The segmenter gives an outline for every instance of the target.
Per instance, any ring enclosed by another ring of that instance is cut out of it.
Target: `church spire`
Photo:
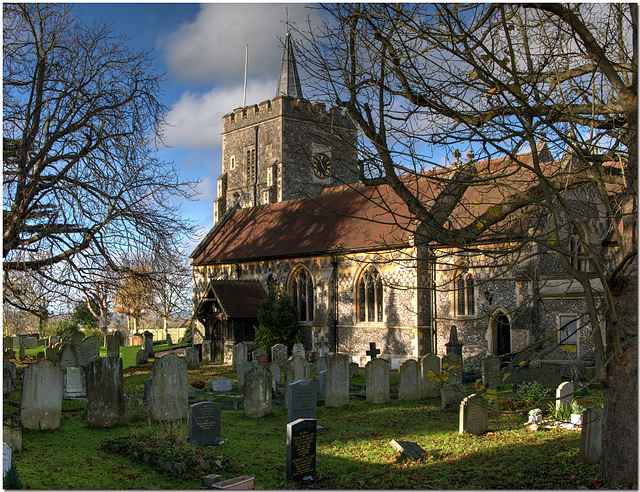
[[[302,91],[294,55],[293,49],[290,38],[290,32],[287,32],[285,40],[284,50],[276,95],[276,97],[284,96],[288,96],[299,99],[303,98]]]

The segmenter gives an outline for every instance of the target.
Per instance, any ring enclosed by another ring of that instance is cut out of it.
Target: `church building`
[[[535,243],[503,253],[506,244],[488,240],[467,252],[432,244],[411,216],[406,205],[388,186],[368,187],[356,183],[357,131],[353,122],[339,109],[304,99],[289,35],[287,34],[277,90],[274,99],[236,109],[223,117],[222,173],[217,182],[217,197],[214,204],[214,226],[190,256],[194,272],[194,343],[203,343],[203,356],[228,362],[234,343],[253,340],[259,303],[266,296],[267,280],[270,276],[286,289],[300,313],[299,324],[307,352],[319,351],[321,340],[327,341],[329,351],[347,354],[352,361],[365,365],[371,342],[396,369],[405,359],[416,359],[428,353],[445,354],[453,330],[461,343],[465,371],[477,371],[485,355],[497,355],[509,360],[516,358],[562,367],[566,373],[574,365],[593,365],[594,355],[591,326],[580,284],[564,275],[553,254],[536,248]],[[605,255],[606,220],[594,220],[590,243]],[[482,190],[472,189],[452,214],[463,221]],[[436,195],[426,173],[419,184],[426,203]],[[489,168],[499,162],[509,167],[508,159],[472,163],[479,169]],[[544,143],[537,150],[547,158],[549,166],[564,165],[553,160]],[[575,352],[560,351],[559,343],[575,345]],[[451,168],[432,172],[453,173],[460,159]],[[526,221],[521,221],[522,234],[527,234]],[[491,197],[491,189],[481,196]]]

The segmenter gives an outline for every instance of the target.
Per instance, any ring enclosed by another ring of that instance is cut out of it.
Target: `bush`
[[[301,337],[298,326],[299,313],[297,309],[284,289],[274,283],[272,283],[267,295],[260,305],[257,314],[259,325],[256,329],[255,340],[256,344],[268,353],[273,345],[280,343],[286,345],[289,351],[292,350],[293,346]]]
[[[11,463],[10,467],[5,476],[3,485],[5,489],[9,490],[10,489],[20,489],[24,488],[23,484],[19,476],[15,463]]]

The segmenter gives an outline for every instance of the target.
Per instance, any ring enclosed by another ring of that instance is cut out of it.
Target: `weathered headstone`
[[[116,338],[112,335],[108,335],[104,338],[106,338],[106,350],[108,358],[116,359],[120,357],[120,346]]]
[[[82,343],[88,360],[92,357],[100,357],[100,339],[95,335],[84,338]]]
[[[16,371],[16,367],[15,363],[7,360],[3,360],[3,395],[7,395],[13,390]]]
[[[139,349],[136,353],[135,365],[141,365],[148,361],[147,355],[147,351],[143,349]]]
[[[204,363],[213,362],[213,344],[212,346],[213,341],[210,339],[204,339],[202,342],[202,362]]]
[[[402,362],[399,369],[398,382],[398,399],[404,401],[413,401],[421,399],[420,378],[420,367],[417,361],[412,359],[409,359]]]
[[[341,407],[347,405],[349,400],[348,356],[344,354],[333,353],[328,359],[327,366],[325,404],[330,407]]]
[[[237,363],[246,363],[248,360],[248,352],[247,345],[243,343],[239,343],[233,347],[232,360],[232,368],[237,371]]]
[[[123,362],[121,358],[103,357],[96,357],[89,360],[86,371],[87,416],[88,426],[93,428],[104,427],[111,427],[124,422],[125,411],[123,381]]]
[[[324,370],[318,373],[318,387],[319,399],[324,400],[326,396],[326,370]]]
[[[45,349],[45,358],[52,361],[56,362],[58,361],[58,357],[59,349],[56,347],[49,347]]]
[[[289,384],[287,389],[289,394],[289,405],[287,409],[287,423],[292,422],[298,419],[316,419],[316,413],[318,389],[318,385],[315,381],[305,380],[300,380],[293,383]]]
[[[58,364],[43,358],[35,364],[29,364],[23,371],[23,381],[20,412],[22,425],[30,429],[56,429],[60,427],[61,409],[64,387],[64,369]]]
[[[571,407],[571,403],[573,399],[574,387],[573,383],[569,382],[563,382],[557,387],[556,392],[556,410],[569,411]]]
[[[3,414],[3,431],[2,440],[10,447],[13,452],[18,452],[22,450],[22,428],[19,417],[7,414]]]
[[[434,354],[427,354],[420,359],[421,393],[421,398],[436,398],[440,396],[440,382],[434,377],[440,373],[440,358]]]
[[[188,418],[188,373],[187,364],[184,358],[176,356],[178,355],[171,353],[153,361],[152,372],[152,400],[153,414],[155,419],[161,421],[172,421]]]
[[[281,381],[282,377],[281,372],[281,367],[279,363],[274,361],[274,362],[269,363],[268,367],[272,374],[272,388],[275,392],[277,384]]]
[[[86,389],[85,370],[81,367],[69,367],[65,369],[64,386],[64,398],[82,397],[86,397]]]
[[[263,355],[267,355],[265,350],[260,347],[258,347],[252,351],[252,360],[256,360],[258,356]]]
[[[264,353],[260,353],[254,356],[254,360],[256,361],[258,365],[263,367],[267,367],[268,363],[268,357],[264,351],[262,352]]]
[[[271,347],[271,359],[273,362],[277,362],[283,365],[285,364],[288,358],[288,350],[285,344],[276,344]]]
[[[239,389],[243,388],[245,383],[245,374],[255,366],[250,362],[240,362],[236,364],[237,385]]]
[[[441,373],[444,380],[450,384],[462,383],[462,359],[457,353],[450,353],[443,356],[441,362]]]
[[[26,349],[33,349],[37,348],[37,339],[33,337],[29,336],[23,338],[23,347]]]
[[[292,352],[292,357],[296,357],[294,356],[299,355],[304,358],[305,354],[305,350],[304,345],[300,343],[296,343],[293,347]]]
[[[185,359],[187,363],[188,369],[194,369],[199,368],[200,364],[199,363],[199,357],[198,350],[193,347],[185,347]]]
[[[208,401],[194,404],[189,407],[189,432],[188,441],[192,444],[200,446],[212,446],[220,444],[221,434],[221,418],[222,404]]]
[[[215,392],[225,392],[232,391],[232,384],[230,379],[226,378],[218,378],[210,381],[209,385],[210,391]]]
[[[153,335],[150,331],[145,331],[144,334],[144,348],[147,353],[148,358],[152,357],[154,352],[153,347]]]
[[[402,458],[410,460],[414,460],[421,459],[428,453],[416,443],[411,441],[397,440],[393,439],[390,443],[393,448],[398,452],[401,453]]]
[[[75,345],[81,344],[85,337],[85,336],[84,332],[80,331],[76,332],[74,332],[71,336],[71,342],[74,346]]]
[[[143,408],[150,410],[152,409],[152,392],[153,380],[154,379],[150,378],[144,381],[143,394]]]
[[[167,333],[165,339],[167,345],[173,345],[171,334]]]
[[[25,360],[26,356],[26,350],[24,346],[20,346],[18,357],[20,361],[21,361]]]
[[[358,363],[353,362],[349,362],[349,376],[350,378],[359,376],[359,367]]]
[[[287,439],[286,443],[287,451],[286,474],[287,479],[299,481],[315,476],[316,464],[316,436],[317,432],[315,419],[299,419],[287,424]]]
[[[602,455],[602,438],[603,416],[603,409],[600,407],[592,406],[583,411],[582,416],[582,426],[580,439],[579,458],[581,462],[588,464],[595,464],[599,463]]]
[[[386,360],[379,358],[373,358],[365,365],[366,391],[366,402],[376,404],[386,403],[390,401],[390,381],[389,377],[390,369],[390,365]]]
[[[124,335],[118,330],[116,330],[113,334],[114,339],[116,340],[119,346],[124,346]]]
[[[300,380],[310,380],[310,364],[301,355],[294,355],[286,362],[285,369],[285,408],[288,408],[288,392],[286,389],[290,383]]]
[[[78,362],[76,354],[76,349],[71,343],[67,342],[60,347],[58,354],[58,362],[61,366],[65,368],[78,366]]]
[[[460,405],[459,418],[459,433],[462,434],[468,433],[476,435],[481,435],[487,432],[488,428],[488,409],[486,400],[479,395],[473,394],[463,399]]]
[[[490,355],[486,357],[482,360],[482,382],[485,387],[493,389],[498,388],[501,383],[500,359],[499,357]]]
[[[244,410],[246,416],[258,418],[266,415],[270,413],[272,408],[272,396],[271,383],[272,377],[271,373],[267,368],[260,366],[256,366],[245,374],[244,395]]]
[[[3,441],[3,477],[4,477],[11,467],[11,450],[9,446],[5,443]]]

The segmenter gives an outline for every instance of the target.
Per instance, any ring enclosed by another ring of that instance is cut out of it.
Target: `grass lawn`
[[[151,362],[142,366],[125,369],[126,423],[111,429],[89,429],[86,422],[86,403],[64,400],[61,428],[53,431],[23,430],[23,450],[11,455],[26,489],[194,489],[202,486],[202,475],[216,473],[227,479],[242,475],[253,475],[256,489],[316,488],[327,489],[566,489],[602,487],[598,479],[598,465],[584,465],[578,459],[580,432],[556,429],[533,433],[524,428],[525,417],[520,414],[490,415],[488,433],[480,436],[458,434],[458,409],[442,412],[438,398],[414,402],[402,402],[393,397],[389,404],[372,405],[353,395],[348,405],[341,408],[317,407],[317,421],[327,429],[317,435],[316,482],[307,486],[286,481],[286,412],[283,407],[274,408],[270,415],[259,419],[246,417],[243,411],[223,410],[221,438],[228,444],[204,450],[215,455],[223,466],[203,471],[192,467],[182,473],[165,472],[144,463],[145,457],[134,458],[106,451],[100,446],[115,438],[132,435],[134,442],[157,438],[150,453],[197,456],[204,451],[187,443],[188,423],[183,421],[172,425],[157,423],[142,407],[143,381],[151,377]],[[211,399],[213,395],[200,393],[192,386],[218,377],[230,377],[235,384],[235,375],[230,366],[210,364],[189,371],[190,403]],[[428,452],[424,460],[403,462],[389,443],[392,439],[416,442]],[[20,380],[17,389],[4,398],[4,413],[18,415],[20,402]],[[602,405],[602,394],[593,392],[580,398],[583,405]],[[364,384],[364,374],[362,370],[360,376],[351,379],[352,394],[360,393]],[[397,389],[397,374],[392,373],[392,392]],[[24,365],[18,362],[18,373]]]

